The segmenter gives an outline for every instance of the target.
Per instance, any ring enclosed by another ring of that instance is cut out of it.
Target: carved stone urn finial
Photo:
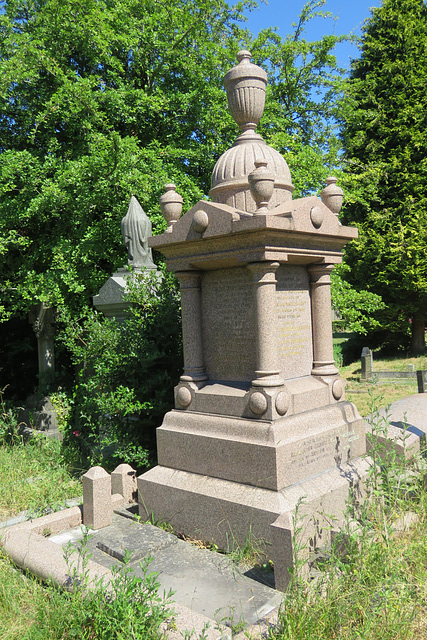
[[[268,204],[273,194],[275,178],[274,173],[267,168],[267,160],[260,159],[255,161],[255,170],[248,175],[248,178],[251,194],[255,201],[258,210],[253,215],[265,214],[268,213]]]
[[[236,54],[240,63],[228,71],[224,78],[224,85],[226,90],[229,107],[231,114],[235,121],[239,126],[242,132],[249,131],[254,131],[262,116],[265,104],[265,96],[267,81],[267,75],[264,70],[250,62],[251,58],[251,53],[245,49]]]
[[[162,213],[168,225],[167,229],[164,231],[167,233],[172,233],[173,226],[180,217],[182,211],[183,199],[175,190],[176,186],[172,183],[165,184],[165,193],[160,198],[160,205]]]
[[[322,190],[321,195],[321,200],[337,217],[342,207],[343,199],[343,191],[337,184],[337,178],[333,177],[328,177],[326,180],[327,186]]]

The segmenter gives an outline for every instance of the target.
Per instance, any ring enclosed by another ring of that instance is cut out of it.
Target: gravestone
[[[125,320],[130,305],[124,298],[127,288],[128,279],[142,273],[156,273],[156,266],[153,261],[151,249],[148,245],[148,240],[151,236],[152,225],[150,220],[143,210],[137,199],[132,195],[126,216],[121,220],[121,231],[128,254],[127,266],[121,268],[109,278],[100,290],[98,294],[93,297],[93,303],[96,309],[100,311],[109,318],[114,318],[119,322]]]
[[[342,262],[342,248],[358,234],[356,229],[342,226],[337,216],[337,188],[331,179],[324,201],[333,203],[332,209],[315,196],[292,200],[292,180],[286,161],[255,132],[263,111],[267,78],[265,71],[250,63],[250,54],[245,51],[239,53],[239,64],[227,73],[225,81],[230,110],[242,132],[229,150],[217,162],[212,175],[211,203],[202,199],[177,221],[168,208],[178,196],[168,184],[160,206],[169,223],[168,232],[150,239],[150,245],[165,254],[167,267],[177,275],[181,288],[184,370],[175,391],[175,409],[167,413],[157,431],[158,465],[138,478],[139,514],[170,522],[175,529],[216,544],[226,550],[233,540],[243,544],[249,535],[262,542],[274,563],[276,588],[286,589],[293,561],[295,534],[302,523],[303,554],[330,541],[331,533],[341,527],[350,490],[357,501],[364,498],[363,482],[370,464],[365,457],[365,425],[354,405],[345,400],[344,384],[334,363],[331,313],[330,276],[335,264]]]
[[[372,380],[373,374],[373,352],[367,347],[363,347],[361,355],[361,380]]]
[[[417,379],[418,393],[426,393],[427,391],[427,371],[425,370],[418,370],[416,371]]]

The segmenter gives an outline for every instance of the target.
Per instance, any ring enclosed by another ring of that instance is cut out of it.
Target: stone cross
[[[54,348],[54,335],[55,331],[54,326],[55,322],[54,315],[55,311],[54,308],[42,302],[37,305],[34,305],[29,314],[29,322],[33,325],[33,329],[37,338],[38,350],[39,384],[43,386],[52,382],[54,378],[55,371]]]

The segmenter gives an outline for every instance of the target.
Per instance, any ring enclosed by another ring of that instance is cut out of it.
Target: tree
[[[342,130],[345,152],[345,185],[350,197],[344,212],[344,222],[357,224],[360,236],[347,248],[347,260],[351,268],[351,278],[353,283],[380,295],[397,318],[404,316],[412,321],[412,348],[414,353],[424,353],[424,333],[427,305],[427,160],[425,152],[427,141],[427,9],[424,0],[383,0],[381,7],[373,10],[373,16],[365,23],[360,57],[352,63],[351,74],[346,86],[346,97],[342,107]]]
[[[157,202],[166,182],[174,181],[184,198],[184,210],[209,191],[211,173],[217,157],[231,145],[237,131],[226,107],[226,98],[222,86],[223,75],[235,62],[238,48],[252,47],[255,61],[269,69],[270,83],[262,134],[288,158],[298,196],[315,189],[336,157],[335,140],[330,137],[336,61],[331,51],[340,38],[328,36],[309,44],[303,37],[307,22],[324,13],[317,11],[325,0],[309,0],[293,33],[283,40],[269,29],[252,42],[250,34],[237,23],[243,19],[243,11],[255,6],[253,0],[246,0],[231,8],[224,0],[173,0],[168,5],[158,0],[19,0],[0,0],[0,153],[0,267],[2,274],[0,309],[5,319],[23,311],[38,300],[77,309],[86,303],[123,259],[119,224],[131,195],[136,195],[151,218],[154,232],[164,229]]]
[[[124,260],[119,224],[132,194],[137,196],[152,219],[155,232],[164,225],[157,204],[165,183],[175,181],[187,208],[208,190],[208,180],[215,160],[232,134],[233,127],[220,81],[246,36],[237,23],[250,0],[231,8],[224,0],[174,0],[170,3],[133,0],[7,0],[0,3],[4,12],[0,16],[0,267],[2,274],[2,302],[4,317],[25,310],[37,300],[78,308],[95,294],[106,278]]]

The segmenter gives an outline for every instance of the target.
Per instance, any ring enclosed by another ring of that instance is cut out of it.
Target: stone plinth
[[[148,277],[152,277],[151,274],[157,274],[153,278],[153,285],[156,277],[160,278],[160,274],[156,270],[147,268],[143,269],[137,268],[131,271],[127,268],[119,268],[117,272],[112,275],[102,287],[97,295],[93,296],[93,304],[96,309],[101,312],[108,318],[113,318],[119,322],[123,322],[126,318],[131,304],[125,298],[129,282],[134,278],[142,273]]]
[[[137,479],[141,517],[153,514],[189,534],[204,538],[224,548],[231,538],[244,542],[249,532],[271,544],[271,557],[283,557],[273,541],[292,535],[283,522],[290,522],[299,500],[308,494],[307,510],[329,508],[338,525],[342,520],[350,484],[363,496],[367,464],[362,457],[366,453],[365,425],[353,404],[345,401],[344,384],[333,361],[330,303],[330,271],[341,259],[341,249],[357,232],[340,224],[337,218],[316,196],[278,206],[264,215],[248,216],[225,205],[201,201],[173,225],[173,231],[151,239],[150,243],[165,254],[168,267],[177,272],[182,289],[182,308],[184,339],[184,373],[175,391],[175,409],[167,414],[157,433],[159,466]],[[290,548],[284,568],[277,565],[277,584],[285,589],[292,553]],[[198,232],[202,211],[205,215],[206,229]],[[316,208],[316,226],[311,220],[312,209]]]

